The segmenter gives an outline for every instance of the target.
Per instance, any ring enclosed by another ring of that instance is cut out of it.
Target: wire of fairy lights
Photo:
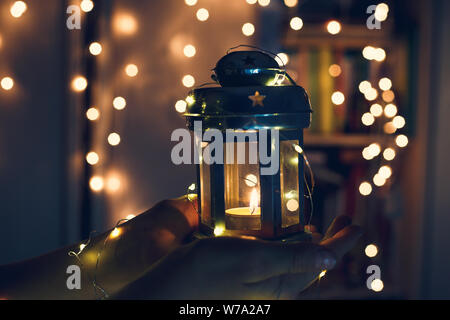
[[[131,219],[125,218],[118,221],[115,226],[104,239],[100,249],[97,254],[94,271],[92,275],[86,270],[85,270],[89,280],[92,284],[94,289],[95,296],[102,300],[110,297],[106,291],[98,282],[97,277],[100,261],[102,254],[106,248],[107,242],[111,239],[119,237],[121,232],[119,228],[121,224],[126,222]],[[91,242],[93,238],[97,233],[96,231],[92,231],[89,236],[89,238],[86,242],[79,245],[78,252],[72,250],[68,252],[68,255],[76,258],[80,265],[80,268],[84,268],[84,265],[80,257],[81,255]]]

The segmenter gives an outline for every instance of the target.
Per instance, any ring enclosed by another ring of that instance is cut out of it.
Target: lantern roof
[[[309,127],[312,112],[307,92],[292,80],[284,69],[280,69],[275,59],[266,53],[259,51],[236,51],[228,54],[221,58],[214,69],[212,77],[220,86],[198,88],[191,91],[187,99],[188,106],[185,114],[189,128],[193,128],[193,121],[199,120],[203,121],[203,127],[222,129],[232,128],[239,129],[251,129],[270,128],[289,129]],[[290,85],[280,84],[286,78],[290,81]]]

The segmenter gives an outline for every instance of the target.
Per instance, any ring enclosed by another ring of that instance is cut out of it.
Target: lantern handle
[[[279,55],[272,52],[258,47],[253,45],[240,44],[240,45],[233,47],[229,48],[226,52],[226,54],[228,54],[233,50],[242,47],[246,47],[256,49],[263,52],[271,55],[278,58],[282,63],[282,66],[285,71],[286,67],[286,66],[284,62]]]

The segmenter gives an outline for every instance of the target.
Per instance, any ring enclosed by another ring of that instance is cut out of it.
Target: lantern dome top
[[[188,127],[193,128],[193,121],[203,121],[203,128],[210,128],[225,129],[229,128],[242,129],[276,128],[283,129],[302,129],[310,126],[311,118],[311,109],[309,99],[305,90],[291,79],[284,69],[280,69],[275,59],[262,51],[238,51],[227,54],[218,61],[211,78],[221,86],[209,87],[202,87],[192,90],[186,100],[188,105],[185,115],[187,120]],[[290,79],[291,85],[281,84],[285,78]]]
[[[218,61],[213,71],[212,79],[217,82],[223,87],[247,86],[256,85],[266,85],[270,84],[280,75],[284,75],[284,70],[279,68],[277,61],[272,56],[260,51],[236,51],[227,54]]]

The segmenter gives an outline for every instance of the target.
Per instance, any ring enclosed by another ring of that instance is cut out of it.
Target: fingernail
[[[336,259],[332,253],[328,251],[324,250],[318,252],[316,263],[316,267],[319,269],[330,269],[334,267],[336,263]]]

